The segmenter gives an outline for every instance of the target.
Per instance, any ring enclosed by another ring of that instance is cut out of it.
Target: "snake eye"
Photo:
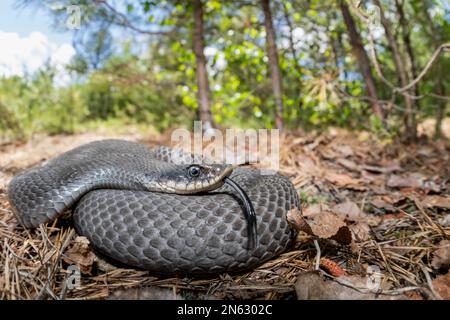
[[[200,168],[197,166],[192,166],[188,168],[189,175],[192,177],[198,177],[200,173]]]

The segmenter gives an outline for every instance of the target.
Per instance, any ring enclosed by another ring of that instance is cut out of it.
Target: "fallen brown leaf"
[[[298,277],[295,286],[298,301],[299,300],[390,300],[407,299],[407,297],[403,295],[392,296],[374,293],[369,290],[368,281],[366,277],[352,276],[346,276],[344,275],[339,277],[339,282],[336,280],[327,280],[318,271],[302,272]]]
[[[351,233],[343,217],[331,211],[324,210],[322,211],[316,212],[313,214],[309,214],[306,220],[307,223],[310,227],[313,235],[323,239],[333,239],[341,243],[346,244],[350,244],[352,240]]]
[[[365,218],[365,215],[360,209],[356,203],[347,200],[346,202],[339,204],[338,204],[333,207],[332,206],[332,211],[344,217],[348,220],[353,221],[357,221],[361,220]]]
[[[432,281],[433,286],[435,290],[443,300],[450,300],[450,272],[446,273],[448,274],[438,276],[437,278]]]
[[[332,239],[343,244],[350,244],[352,241],[352,236],[350,230],[345,222],[344,217],[340,216],[335,213],[330,211],[327,205],[321,204],[316,204],[303,208],[303,217],[298,209],[292,209],[288,212],[287,217],[288,222],[295,230],[302,231],[322,239]]]
[[[450,197],[447,197],[435,195],[425,196],[421,201],[425,207],[436,207],[450,209]]]
[[[396,219],[400,219],[406,216],[404,212],[402,211],[401,211],[397,213],[387,214],[384,215],[380,218],[384,221],[385,220]]]
[[[358,190],[364,190],[368,189],[364,186],[364,181],[360,179],[356,179],[351,177],[351,176],[344,174],[332,172],[327,172],[324,178],[328,181],[333,184],[337,187],[341,187],[346,188]]]
[[[434,269],[438,269],[449,270],[450,268],[450,241],[446,240],[442,240],[439,244],[440,248],[436,250],[433,254],[433,256],[431,264],[432,265]]]
[[[422,182],[423,178],[414,176],[413,175],[407,176],[391,175],[388,180],[387,182],[387,186],[393,188],[412,188],[414,189],[419,188],[422,186]]]
[[[354,161],[348,159],[342,158],[340,158],[336,160],[336,162],[345,168],[352,171],[359,171],[360,168],[359,167]]]
[[[312,204],[303,208],[303,215],[304,217],[308,217],[313,215],[322,213],[322,212],[330,210],[329,206],[326,204]]]
[[[391,204],[386,202],[380,198],[377,198],[372,200],[371,199],[370,203],[377,208],[386,210],[387,211],[394,211],[397,209]]]
[[[440,219],[439,220],[439,224],[444,227],[446,227],[450,226],[450,214],[448,214],[444,216]]]
[[[355,240],[360,241],[365,241],[369,239],[370,233],[370,228],[368,224],[369,223],[364,222],[360,221],[362,222],[357,222],[349,226],[351,232],[353,233]]]
[[[79,267],[81,272],[87,274],[91,275],[92,269],[93,264],[95,259],[95,254],[91,250],[89,246],[90,242],[87,238],[82,236],[79,236],[75,238],[73,246],[64,253],[63,260],[67,263],[71,264],[75,264]]]
[[[347,226],[343,218],[339,216],[333,212],[327,211],[323,211],[313,215],[308,216],[307,221],[311,228],[313,233],[317,236],[321,238],[326,239],[330,238],[335,235],[336,235],[340,228]]]
[[[307,233],[308,234],[313,235],[311,228],[303,217],[300,210],[297,208],[292,208],[287,214],[287,220],[291,227],[297,230],[298,231],[302,231]]]
[[[369,165],[362,165],[361,168],[367,171],[386,174],[398,171],[402,170],[401,169],[398,165],[394,164],[386,167],[382,167]]]
[[[350,157],[354,155],[354,152],[352,147],[348,145],[340,144],[332,144],[331,146],[335,151],[339,152],[342,156],[346,157]]]

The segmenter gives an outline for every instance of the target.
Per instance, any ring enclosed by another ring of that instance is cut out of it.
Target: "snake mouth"
[[[229,177],[225,177],[223,180],[225,184],[226,184],[233,188],[237,192],[244,204],[244,215],[247,222],[247,231],[249,240],[248,243],[248,249],[252,249],[256,248],[258,244],[257,231],[257,224],[256,213],[253,206],[251,201],[246,192],[235,182]]]

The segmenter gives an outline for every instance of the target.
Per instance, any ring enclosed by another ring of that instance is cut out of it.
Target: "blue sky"
[[[72,43],[72,35],[74,31],[66,27],[68,20],[69,14],[62,18],[64,20],[57,23],[66,29],[56,30],[52,27],[54,17],[49,13],[48,9],[33,5],[17,8],[17,0],[0,0],[0,77],[7,77],[15,75],[22,76],[33,73],[48,62],[61,71],[63,81],[61,81],[62,86],[69,81],[69,75],[64,72],[64,66],[70,62],[75,52]],[[116,43],[119,48],[122,41],[128,39],[134,41],[137,45],[142,37],[131,36],[129,32],[117,28],[111,30]],[[56,0],[54,1],[45,1],[49,5],[57,6],[62,5]],[[142,44],[146,44],[147,40],[143,39]],[[81,19],[83,13],[81,7]],[[81,27],[83,27],[83,21],[81,21]]]
[[[16,0],[0,0],[0,30],[8,32],[16,32],[22,37],[28,36],[31,32],[36,31],[40,32],[48,38],[50,42],[60,45],[66,43],[71,43],[72,39],[72,34],[70,30],[63,32],[52,31],[50,18],[45,14],[44,10],[37,10],[34,6],[16,9],[15,6]]]
[[[62,32],[51,29],[51,20],[43,9],[38,10],[36,6],[21,8],[17,8],[15,0],[0,0],[0,41],[1,45],[0,54],[0,77],[7,77],[15,75],[23,76],[27,74],[32,74],[48,62],[49,62],[56,68],[57,74],[55,81],[55,85],[63,85],[69,83],[70,79],[70,75],[65,71],[65,67],[70,61],[75,53],[72,43],[72,31],[68,29]]]

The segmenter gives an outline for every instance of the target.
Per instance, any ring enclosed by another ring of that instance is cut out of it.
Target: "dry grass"
[[[369,174],[363,170],[349,170],[338,164],[342,155],[336,146],[349,146],[344,157],[357,163],[385,166],[395,162],[402,167],[403,172],[419,172],[436,180],[441,194],[449,194],[448,144],[427,143],[406,147],[395,143],[386,146],[369,136],[357,137],[351,133],[337,131],[326,134],[316,135],[291,134],[282,138],[281,172],[289,176],[307,202],[337,203],[348,199],[358,204],[368,216],[380,218],[378,224],[372,225],[369,236],[363,241],[357,241],[351,246],[340,245],[332,241],[320,241],[321,255],[335,262],[350,274],[365,276],[368,264],[380,266],[384,282],[393,294],[414,290],[425,298],[437,298],[431,282],[438,272],[431,267],[431,256],[441,240],[450,238],[450,228],[440,225],[438,221],[449,212],[444,209],[425,207],[419,199],[430,190],[401,190],[404,197],[395,207],[401,215],[392,219],[380,219],[383,213],[378,212],[372,213],[369,200],[381,194],[391,194],[393,190],[386,187],[389,174]],[[83,274],[81,278],[81,288],[70,290],[66,287],[67,265],[63,256],[74,244],[76,233],[69,224],[58,222],[29,231],[18,226],[6,197],[6,184],[13,174],[76,145],[99,137],[92,135],[79,138],[70,137],[70,143],[66,142],[64,137],[40,139],[39,148],[28,145],[14,145],[0,146],[0,172],[3,176],[3,185],[0,177],[0,299],[107,299],[116,289],[154,287],[167,288],[186,298],[211,298],[234,299],[246,298],[279,299],[295,298],[295,282],[298,274],[314,269],[316,251],[311,237],[301,233],[293,249],[268,262],[251,272],[238,275],[224,275],[209,279],[156,278],[147,272],[120,268],[106,269],[95,265],[91,275]],[[364,182],[358,187],[351,186],[339,187],[326,179],[330,172],[348,175]],[[34,152],[40,149],[53,150],[43,156]],[[142,137],[134,135],[130,139],[143,141]],[[145,143],[166,142],[163,136],[160,140]],[[45,143],[55,148],[44,148]]]

